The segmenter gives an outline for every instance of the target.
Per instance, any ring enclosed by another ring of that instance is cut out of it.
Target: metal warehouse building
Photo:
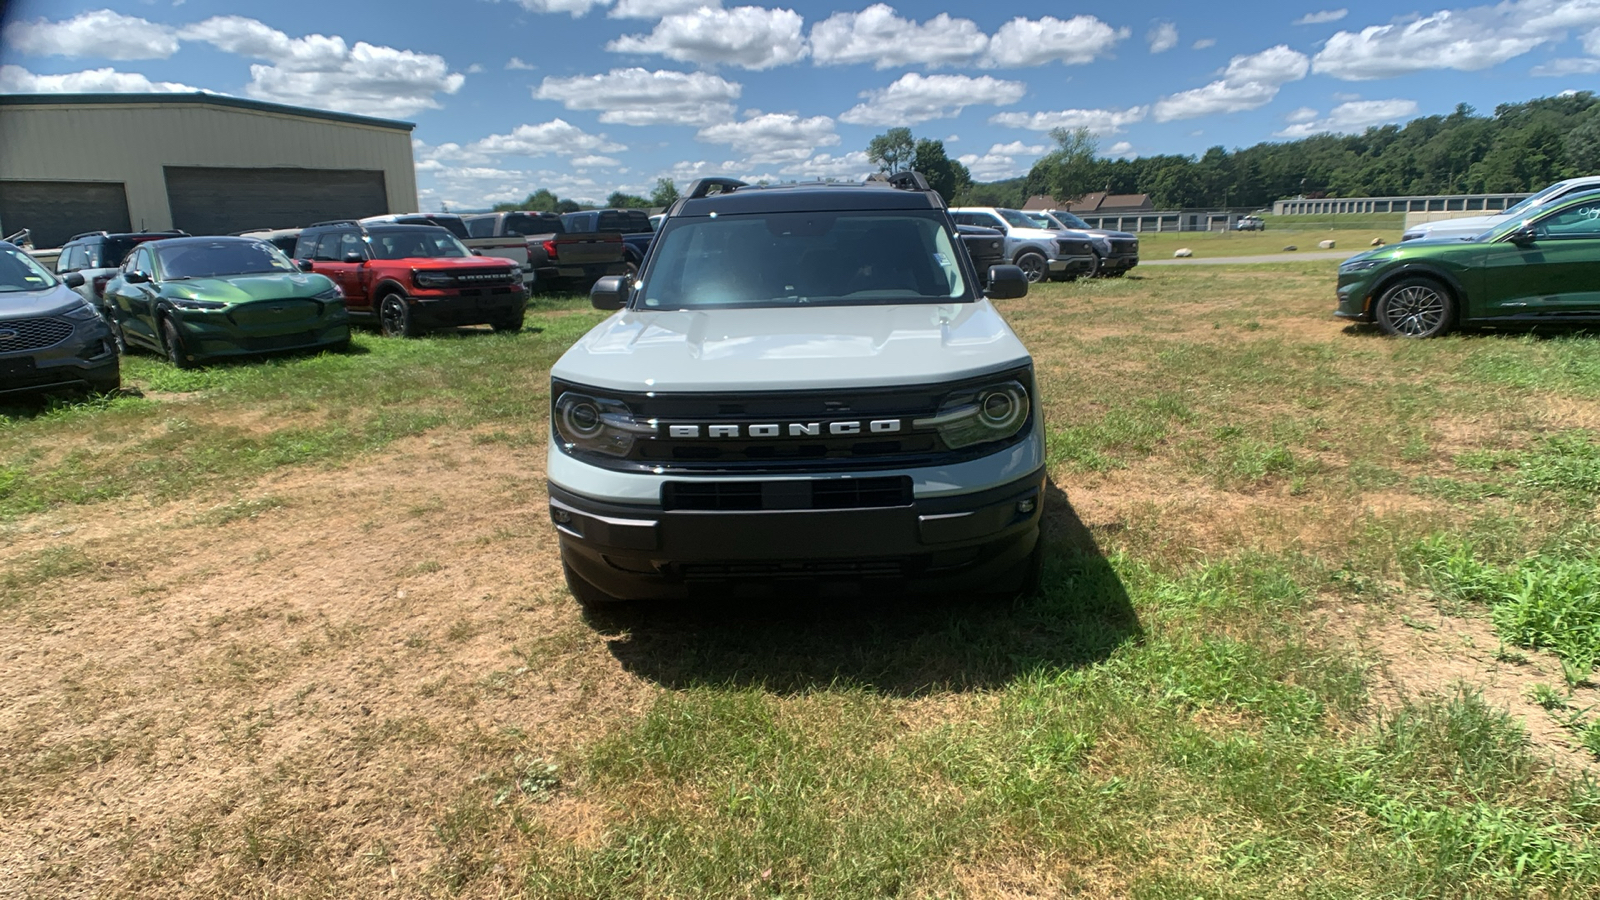
[[[217,234],[257,228],[294,227],[322,220],[418,210],[411,137],[414,124],[201,93],[188,94],[64,94],[0,96],[0,234],[30,228],[36,247],[55,247],[78,232],[182,229],[192,234]]]

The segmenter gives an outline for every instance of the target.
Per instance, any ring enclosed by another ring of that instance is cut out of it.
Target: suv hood
[[[74,290],[59,283],[48,288],[36,291],[0,292],[0,321],[21,318],[44,317],[63,315],[86,305],[82,297]]]
[[[1061,235],[1061,232],[1039,228],[1025,228],[1012,226],[1009,231],[1009,236],[1015,239],[1032,240],[1051,240]]]
[[[1021,364],[1030,355],[987,299],[969,303],[670,311],[623,310],[598,325],[567,351],[552,369],[552,376],[570,382],[624,391],[655,390],[666,392],[742,392],[890,386],[955,380]]]

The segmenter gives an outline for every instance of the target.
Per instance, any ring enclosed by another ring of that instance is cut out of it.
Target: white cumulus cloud
[[[964,165],[976,181],[993,181],[1015,177],[1026,173],[1027,167],[1022,165],[1011,155],[991,152],[984,154],[966,154],[958,157],[958,161]]]
[[[741,94],[742,86],[706,72],[687,73],[630,68],[613,70],[603,75],[546,78],[533,94],[535,98],[562,102],[567,109],[600,109],[600,122],[641,126],[667,124],[705,125],[734,118],[734,102]]]
[[[1331,23],[1344,19],[1348,14],[1348,8],[1321,11],[1308,13],[1293,22],[1294,25],[1310,25]]]
[[[1304,109],[1297,110],[1289,117],[1293,124],[1274,134],[1278,137],[1297,138],[1328,132],[1351,133],[1363,131],[1368,127],[1414,117],[1420,108],[1415,101],[1402,99],[1351,101],[1335,106],[1326,118],[1316,119],[1314,110]],[[1314,117],[1309,119],[1303,117],[1308,111]]]
[[[619,0],[607,15],[612,18],[658,19],[665,16],[690,12],[702,7],[720,7],[718,0]]]
[[[1147,35],[1150,52],[1154,54],[1158,54],[1174,48],[1179,43],[1179,34],[1176,25],[1170,22],[1157,22]]]
[[[969,105],[1002,105],[1018,102],[1027,91],[1023,82],[1001,80],[988,76],[936,75],[926,76],[909,72],[885,88],[861,92],[865,101],[840,115],[839,120],[852,124],[901,126],[915,124],[933,119],[954,117]]]
[[[518,70],[529,71],[537,69],[537,66],[526,62],[519,57],[513,56],[505,65],[505,70]]]
[[[1339,31],[1331,37],[1313,60],[1313,71],[1350,81],[1379,79],[1428,70],[1480,71],[1516,58],[1542,45],[1564,40],[1569,29],[1600,27],[1600,3],[1595,0],[1507,0],[1497,5],[1438,11],[1426,16],[1401,18],[1384,25],[1369,26],[1358,31]]]
[[[695,137],[703,142],[726,145],[745,155],[747,163],[802,160],[810,156],[816,147],[837,145],[841,140],[834,130],[834,121],[826,116],[805,118],[789,113],[766,113],[755,115],[743,121],[717,124],[701,129]]]
[[[1118,42],[1127,38],[1131,33],[1128,28],[1115,29],[1094,16],[1080,15],[1067,20],[1046,16],[1036,20],[1015,18],[1002,25],[992,38],[984,64],[991,67],[1014,68],[1033,67],[1056,61],[1069,65],[1086,64],[1110,53]]]
[[[1315,119],[1319,116],[1319,112],[1313,108],[1305,107],[1300,107],[1290,113],[1286,116],[1286,120],[1291,123],[1301,123],[1311,121]]]
[[[1199,50],[1207,49],[1216,45],[1217,41],[1213,38],[1205,38],[1194,41],[1190,49]]]
[[[889,5],[877,3],[859,12],[838,12],[813,26],[810,33],[812,58],[816,65],[838,65],[871,63],[878,69],[915,65],[934,66],[969,63],[980,57],[989,46],[989,37],[971,20],[953,18],[944,12],[921,24],[902,18]]]
[[[730,9],[702,7],[691,12],[665,16],[648,35],[625,35],[607,43],[606,50],[622,53],[658,54],[675,60],[703,65],[727,64],[753,70],[761,70],[793,63],[807,55],[808,47],[801,34],[803,18],[792,10],[746,6]]]
[[[0,69],[0,93],[159,93],[194,92],[202,90],[182,83],[152,81],[142,74],[116,71],[110,67],[59,75],[38,75],[18,65],[2,65]]]
[[[495,134],[471,143],[454,155],[468,160],[505,155],[531,157],[550,156],[579,157],[627,150],[626,145],[612,142],[603,134],[591,134],[559,118],[544,123],[519,125],[508,134]],[[441,145],[440,150],[455,145]]]
[[[539,13],[568,13],[575,18],[583,16],[596,7],[603,7],[610,4],[612,0],[515,0],[519,5],[532,12]]]
[[[1124,109],[1071,109],[1059,111],[1030,113],[1010,112],[996,114],[989,119],[990,123],[1004,126],[1044,132],[1059,128],[1073,130],[1082,127],[1088,128],[1094,133],[1103,135],[1120,133],[1126,125],[1142,121],[1150,111],[1148,106],[1136,106]]]
[[[0,35],[12,51],[30,56],[94,57],[103,59],[122,60],[168,58],[179,49],[179,39],[172,28],[140,18],[122,15],[107,8],[80,14],[72,18],[54,22],[43,19],[14,22],[6,26]]]
[[[269,61],[270,65],[251,65],[251,80],[245,90],[250,97],[297,105],[376,115],[403,116],[439,106],[437,95],[456,93],[466,76],[451,72],[443,57],[360,42],[350,46],[340,37],[315,34],[294,38],[255,19],[222,15],[185,27],[178,34],[186,40],[206,42],[226,52]]]
[[[861,179],[877,170],[877,166],[869,160],[865,151],[852,151],[839,155],[825,153],[817,154],[799,162],[785,166],[780,170],[782,174],[807,178],[844,178],[857,180]]]
[[[1306,56],[1282,44],[1256,54],[1234,57],[1224,71],[1222,78],[1199,88],[1163,97],[1154,104],[1152,113],[1155,120],[1161,122],[1193,118],[1212,114],[1237,112],[1261,107],[1272,101],[1278,94],[1283,84],[1304,78],[1310,63]]]

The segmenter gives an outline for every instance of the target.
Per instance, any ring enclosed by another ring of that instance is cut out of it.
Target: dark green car
[[[1356,255],[1339,266],[1337,316],[1376,324],[1388,334],[1419,338],[1440,336],[1456,326],[1517,325],[1600,322],[1600,190],[1563,197],[1471,239],[1405,242]]]
[[[178,367],[188,367],[207,359],[281,351],[347,348],[350,338],[349,320],[341,290],[326,276],[302,272],[278,248],[258,239],[238,237],[183,237],[139,244],[104,292],[104,310],[120,348],[142,347],[164,354]]]

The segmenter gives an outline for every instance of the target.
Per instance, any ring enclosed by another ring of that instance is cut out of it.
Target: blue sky
[[[201,0],[12,0],[0,42],[0,92],[198,90],[414,121],[419,185],[424,209],[481,207],[544,187],[576,199],[601,200],[614,189],[647,195],[659,176],[683,183],[707,173],[778,180],[859,176],[873,169],[862,153],[870,137],[896,125],[940,140],[983,181],[1023,174],[1048,147],[1050,127],[1086,125],[1097,133],[1103,155],[1197,154],[1216,144],[1233,147],[1449,112],[1462,101],[1487,111],[1499,103],[1600,86],[1600,0],[1510,0],[1492,5],[1242,2],[1223,4],[1140,2],[1117,4],[800,2],[762,7],[695,0],[361,0],[235,4]]]

